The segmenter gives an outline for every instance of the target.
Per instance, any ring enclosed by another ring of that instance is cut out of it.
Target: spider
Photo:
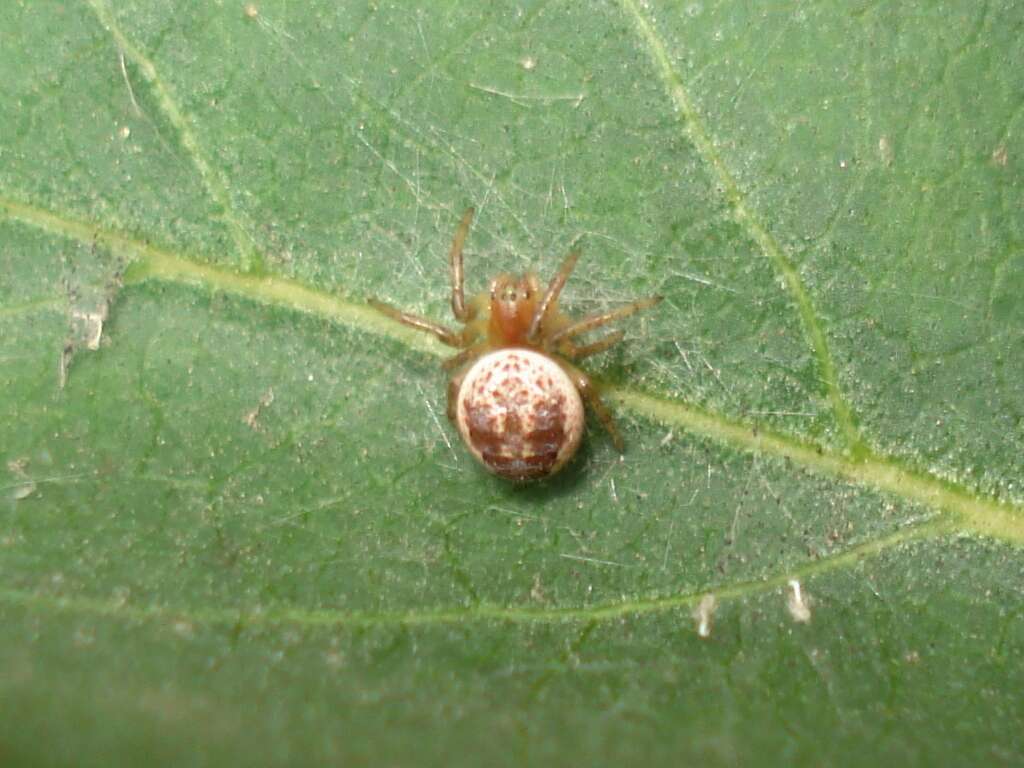
[[[465,301],[462,252],[475,212],[473,207],[466,210],[456,231],[450,251],[451,301],[453,315],[464,327],[458,331],[371,298],[370,305],[400,323],[431,334],[448,346],[461,350],[442,364],[452,374],[447,389],[447,414],[475,458],[490,472],[517,482],[547,478],[565,466],[577,451],[585,424],[583,400],[591,407],[609,434],[616,450],[623,451],[623,440],[610,413],[589,377],[573,363],[604,351],[623,340],[624,333],[616,330],[590,343],[576,343],[580,335],[658,304],[661,295],[639,299],[615,309],[573,321],[558,309],[559,296],[581,253],[572,249],[543,292],[536,274],[500,274],[491,281],[490,289]]]

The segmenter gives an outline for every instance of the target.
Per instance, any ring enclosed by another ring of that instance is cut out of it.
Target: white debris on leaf
[[[697,625],[697,633],[699,637],[704,638],[710,637],[713,622],[713,618],[717,605],[716,598],[711,594],[704,595],[693,613],[693,617]]]
[[[66,386],[70,364],[77,350],[81,347],[91,351],[99,350],[101,343],[104,323],[107,318],[110,304],[105,301],[98,308],[90,311],[72,307],[70,314],[70,325],[69,336],[64,345],[60,359],[59,372],[59,386],[62,390]]]
[[[787,608],[793,620],[799,623],[809,623],[811,618],[811,611],[807,600],[807,596],[802,592],[800,582],[794,578],[788,581],[789,594],[787,598]]]
[[[86,348],[92,351],[99,350],[103,329],[103,325],[107,315],[108,308],[105,303],[98,312],[87,312],[76,309],[72,311],[72,320],[80,330],[83,342]]]
[[[66,387],[71,362],[79,349],[96,351],[100,349],[103,338],[104,326],[109,317],[112,302],[121,285],[121,269],[112,270],[106,285],[102,288],[70,282],[66,284],[69,303],[69,325],[68,334],[63,346],[59,362],[59,389]]]

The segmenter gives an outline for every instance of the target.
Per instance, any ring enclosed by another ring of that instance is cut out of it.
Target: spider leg
[[[471,207],[466,210],[454,236],[450,252],[450,270],[452,286],[452,297],[451,301],[453,313],[457,320],[465,322],[470,318],[470,313],[466,308],[464,296],[463,258],[462,251],[475,212],[475,208]]]
[[[527,342],[536,343],[543,323],[550,309],[556,302],[580,255],[579,249],[570,252],[567,256],[549,284],[541,301],[536,308],[527,333]]]
[[[591,343],[579,346],[575,345],[571,340],[567,339],[563,340],[561,351],[572,360],[578,360],[604,351],[622,341],[625,335],[623,331],[619,330],[611,333]]]
[[[487,343],[478,343],[464,349],[458,353],[444,361],[442,365],[442,370],[454,370],[472,359],[480,355],[487,347]]]
[[[447,389],[447,416],[453,424],[457,424],[457,410],[458,395],[466,372],[463,371],[453,376],[449,381]]]
[[[590,378],[575,366],[563,361],[558,361],[575,385],[586,402],[593,410],[609,435],[616,450],[622,453],[624,449],[624,442],[610,411],[605,405]]]
[[[594,329],[606,324],[632,315],[639,311],[652,307],[662,300],[663,296],[653,296],[634,301],[628,304],[606,312],[581,319],[561,329],[551,337],[550,342],[553,345],[561,341]]]
[[[400,323],[434,335],[443,343],[453,347],[460,348],[464,346],[463,336],[447,327],[425,318],[405,312],[375,299],[369,299],[368,304],[375,309]]]

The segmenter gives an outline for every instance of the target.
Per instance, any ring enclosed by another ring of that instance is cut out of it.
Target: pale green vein
[[[260,256],[254,249],[249,231],[232,205],[228,182],[222,174],[209,163],[193,128],[191,118],[183,113],[169,87],[160,76],[154,64],[124,33],[104,0],[88,0],[89,5],[101,23],[113,37],[122,54],[135,64],[152,87],[158,105],[170,123],[178,133],[181,144],[198,170],[201,180],[214,202],[220,209],[220,217],[227,227],[238,251],[242,272],[253,272],[262,268]]]
[[[963,486],[905,466],[894,459],[865,450],[856,456],[831,452],[824,447],[702,410],[677,400],[665,400],[624,388],[609,387],[606,393],[627,408],[652,419],[677,426],[742,450],[780,457],[818,473],[846,479],[939,510],[965,532],[1024,543],[1024,506],[980,496]],[[73,221],[35,207],[0,197],[0,206],[9,216],[52,233],[91,243],[100,243],[134,264],[126,276],[128,282],[153,279],[198,285],[208,290],[224,290],[255,300],[330,318],[368,333],[392,337],[414,348],[437,356],[445,350],[439,344],[380,315],[366,305],[322,292],[287,278],[246,276],[198,262],[130,238]]]
[[[59,216],[49,211],[0,196],[0,211],[12,218],[56,235],[87,243],[97,243],[132,265],[125,275],[125,283],[138,282],[150,278],[202,286],[206,289],[229,291],[252,299],[330,318],[369,333],[392,337],[417,350],[439,355],[441,347],[423,335],[394,323],[364,304],[352,302],[303,285],[297,281],[273,276],[260,277],[242,274],[211,266],[177,255],[165,249],[81,222]]]
[[[0,319],[14,318],[46,310],[54,310],[63,307],[67,301],[52,297],[43,297],[32,300],[16,304],[10,304],[0,307]]]
[[[834,476],[879,490],[907,500],[920,503],[945,513],[965,532],[994,537],[1024,544],[1024,507],[980,496],[962,486],[904,466],[894,459],[866,451],[856,459],[826,451],[820,446],[704,411],[676,400],[665,400],[624,388],[605,387],[608,395],[634,412],[744,450],[780,457],[818,473]]]
[[[787,289],[798,309],[805,331],[818,363],[819,372],[838,425],[843,434],[847,449],[852,456],[866,455],[869,451],[859,434],[853,413],[841,389],[826,334],[819,321],[813,301],[805,287],[798,271],[773,235],[769,232],[747,200],[709,133],[657,31],[635,0],[620,0],[621,5],[632,20],[651,57],[658,74],[681,117],[687,136],[714,176],[723,193],[736,222],[745,229],[772,262],[784,281]]]
[[[10,589],[0,590],[0,602],[38,610],[63,611],[135,621],[186,622],[199,625],[226,625],[238,627],[285,624],[318,627],[364,628],[386,626],[428,626],[490,621],[518,624],[605,621],[683,609],[697,605],[704,596],[713,595],[719,600],[748,598],[786,588],[791,580],[805,580],[846,567],[899,546],[949,533],[947,521],[932,520],[780,573],[769,577],[708,586],[699,590],[668,595],[630,599],[577,607],[550,607],[506,606],[483,603],[464,608],[415,609],[398,612],[372,613],[349,612],[329,609],[279,608],[248,611],[231,608],[184,609],[163,605],[138,605],[122,600],[108,600],[78,596],[56,596]]]

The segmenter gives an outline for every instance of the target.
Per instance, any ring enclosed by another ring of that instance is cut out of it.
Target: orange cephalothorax
[[[530,273],[517,278],[507,274],[501,274],[492,281],[490,295],[490,325],[488,331],[489,341],[494,347],[526,345],[528,332],[536,309],[539,291],[538,279]]]

